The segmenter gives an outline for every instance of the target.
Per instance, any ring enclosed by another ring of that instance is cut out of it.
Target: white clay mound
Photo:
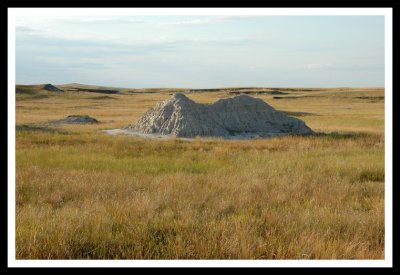
[[[175,93],[170,99],[159,103],[141,116],[136,123],[125,128],[125,130],[129,130],[144,134],[150,134],[192,138],[197,136],[204,137],[239,138],[270,137],[286,135],[308,135],[314,133],[302,120],[288,116],[281,112],[276,110],[262,100],[245,95],[241,95],[226,99],[221,99],[211,105],[200,104],[196,103],[181,93]]]

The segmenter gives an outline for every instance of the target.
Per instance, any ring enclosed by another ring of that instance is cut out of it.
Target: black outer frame
[[[247,7],[241,6],[232,6],[235,2],[230,1],[224,5],[218,4],[213,1],[214,6],[202,1],[203,6],[198,6],[194,3],[194,7],[203,8],[219,8],[223,7],[230,8],[392,8],[392,40],[393,38],[392,47],[393,65],[396,57],[394,49],[396,44],[394,35],[396,18],[395,20],[396,11],[395,4],[399,2],[395,0],[381,0],[377,3],[368,6],[360,6],[356,4],[351,4],[350,1],[337,0],[335,1],[318,1],[304,3],[304,1],[298,2],[293,1],[277,2],[264,2],[267,6],[260,5],[260,1],[256,1],[252,3],[246,1]],[[41,7],[45,8],[49,7],[76,8],[129,8],[170,8],[174,7],[179,8],[191,7],[186,0],[184,5],[168,3],[168,6],[162,5],[149,6],[145,4],[141,6],[137,3],[133,6],[127,6],[126,2],[115,0],[113,1],[114,7],[106,6],[97,6],[84,5],[81,1],[69,1],[64,3],[57,1],[60,6],[54,6],[54,2],[43,4],[36,3],[35,7],[32,6],[32,2],[24,1],[18,3],[9,1],[6,5],[5,13],[7,13],[4,17],[7,22],[4,26],[6,26],[7,42],[8,38],[8,8],[32,8]],[[392,259],[393,263],[392,270],[399,266],[396,265],[397,255],[395,251],[397,238],[395,234],[396,230],[395,214],[398,207],[398,202],[393,195],[398,193],[398,187],[394,184],[395,180],[394,174],[396,170],[394,168],[397,160],[396,149],[398,148],[395,142],[395,130],[393,126],[396,125],[396,116],[394,116],[394,103],[397,97],[396,93],[393,92],[393,100],[392,104],[393,112],[391,115],[393,120],[392,129],[393,129],[392,140],[393,152],[385,152],[385,154],[391,154],[393,158],[393,180],[392,185],[393,191],[392,196],[393,206],[392,204],[393,240],[393,257]],[[16,165],[8,162],[8,148],[9,144],[8,135],[8,127],[6,133],[0,136],[7,141],[7,147],[3,151],[3,160],[7,165],[7,176],[6,183],[2,183],[3,193],[3,209],[4,217],[8,217],[8,178],[9,180],[8,169],[9,165]],[[11,271],[8,265],[8,220],[3,225],[3,230],[6,225],[3,240],[4,262],[6,271]],[[2,117],[7,119],[7,123],[2,124],[9,126],[8,115],[8,92],[12,91],[8,91],[1,94],[4,96],[2,102],[3,106],[2,110],[7,110],[6,115]],[[395,77],[395,70],[392,66],[393,87],[393,91],[399,87],[399,79]],[[8,71],[8,59],[7,62],[7,79],[4,83],[8,83],[8,74],[13,73]],[[313,268],[309,270],[310,272],[319,268]],[[7,46],[7,59],[8,57],[8,44]],[[386,267],[385,271],[389,271]],[[77,267],[69,266],[75,268]]]

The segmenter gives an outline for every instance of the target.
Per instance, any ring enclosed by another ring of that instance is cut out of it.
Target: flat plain
[[[190,141],[177,139],[165,140],[153,140],[127,136],[107,136],[102,130],[121,128],[135,122],[137,118],[158,101],[169,98],[174,89],[158,89],[124,90],[116,95],[84,91],[50,92],[34,87],[17,89],[16,102],[16,259],[384,259],[384,89],[279,89],[283,94],[269,94],[250,89],[255,97],[262,99],[275,108],[302,120],[318,134],[314,136],[293,136],[248,140],[197,139]],[[206,104],[231,96],[234,88],[208,91],[195,91],[185,94],[194,101]],[[48,121],[63,119],[69,115],[88,115],[97,119],[99,123],[87,125],[52,124]]]

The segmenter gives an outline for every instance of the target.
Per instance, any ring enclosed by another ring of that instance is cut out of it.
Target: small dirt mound
[[[91,97],[88,99],[99,100],[112,99],[116,99],[115,97],[105,96],[99,96],[95,97]]]
[[[65,119],[50,121],[50,123],[59,124],[91,124],[98,123],[98,120],[87,115],[69,115],[71,116],[67,116]]]
[[[63,92],[65,91],[56,87],[51,84],[47,84],[45,85],[44,85],[43,89],[47,91],[56,92]]]

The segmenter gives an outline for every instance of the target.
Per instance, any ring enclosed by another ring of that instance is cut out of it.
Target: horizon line
[[[219,89],[242,88],[249,88],[253,89],[260,88],[269,88],[284,89],[282,88],[299,89],[357,89],[361,88],[376,89],[385,89],[385,87],[367,86],[339,86],[325,87],[321,86],[317,87],[303,86],[230,86],[208,87],[203,88],[181,87],[135,87],[137,88],[131,87],[122,87],[110,85],[91,84],[73,82],[71,83],[67,83],[57,84],[47,83],[25,84],[21,84],[15,83],[15,85],[26,86],[34,86],[45,85],[49,84],[54,86],[73,85],[79,85],[94,86],[111,88],[130,89],[181,89],[196,90]]]

